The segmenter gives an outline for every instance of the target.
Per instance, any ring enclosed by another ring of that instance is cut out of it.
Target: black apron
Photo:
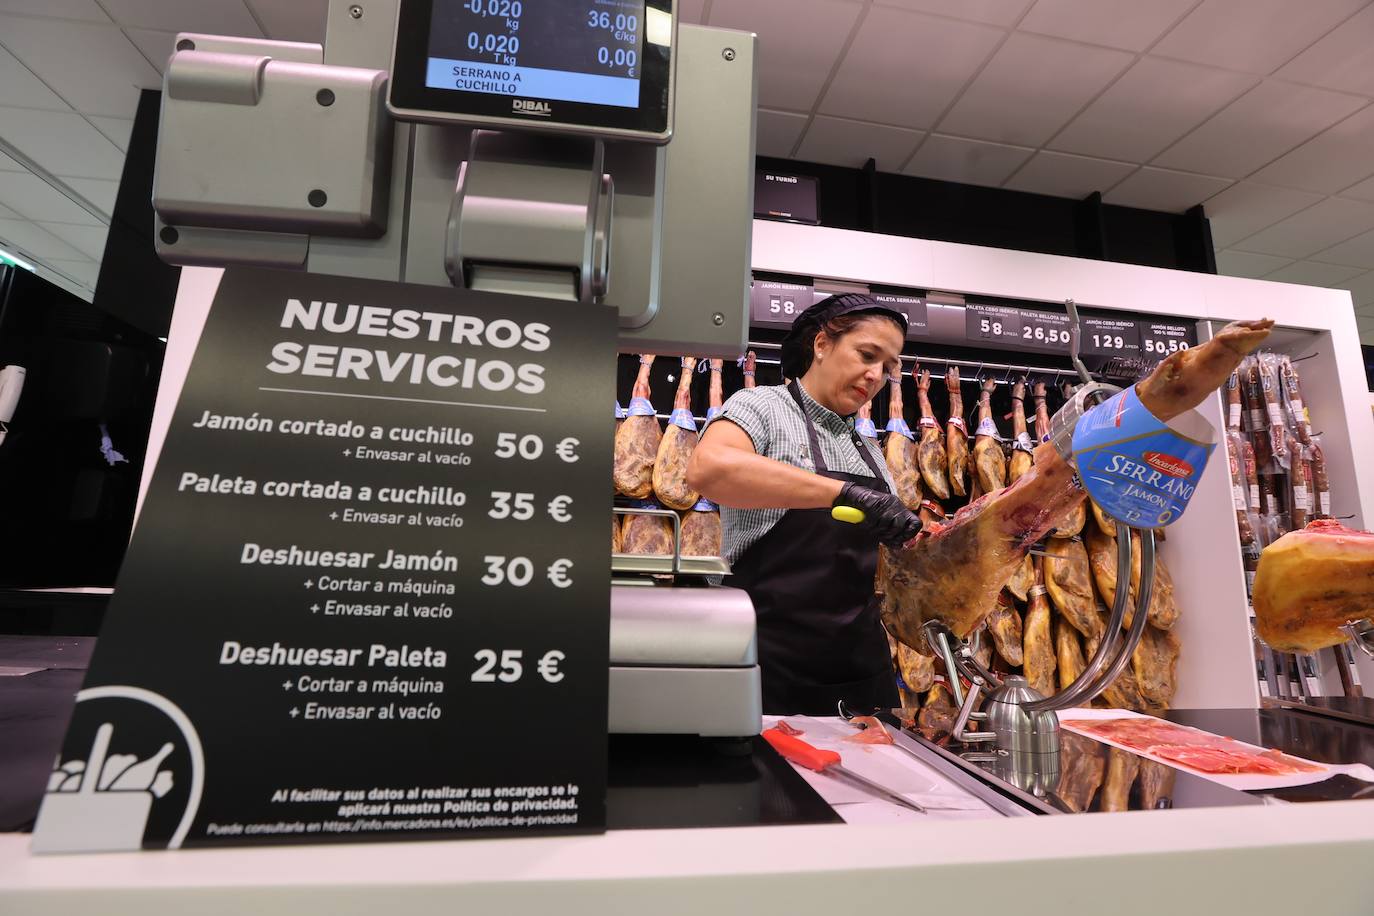
[[[758,655],[761,668],[763,712],[775,715],[835,715],[839,699],[856,711],[895,707],[899,703],[890,651],[873,592],[878,543],[872,531],[832,519],[829,509],[788,509],[781,520],[736,560],[726,584],[743,589],[750,595],[756,611]],[[891,492],[874,457],[855,432],[854,444],[873,473],[872,477],[828,470],[812,422],[805,408],[796,380],[787,387],[802,413],[817,474],[830,479],[851,482],[883,492]]]

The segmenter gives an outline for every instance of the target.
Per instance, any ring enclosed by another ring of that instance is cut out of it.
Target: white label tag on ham
[[[1249,486],[1250,506],[1255,508],[1258,511],[1260,504],[1260,491],[1257,483]]]
[[[1270,403],[1266,405],[1267,407],[1269,420],[1272,425],[1277,426],[1284,426],[1284,421],[1280,407],[1277,403]]]
[[[1230,404],[1228,415],[1228,427],[1238,428],[1241,420],[1241,408],[1240,404]]]
[[[1264,413],[1261,409],[1250,409],[1249,414],[1251,431],[1259,431],[1265,426]]]
[[[1247,508],[1246,504],[1244,491],[1240,485],[1233,485],[1233,500],[1234,508],[1238,511],[1243,511]]]
[[[1320,511],[1323,516],[1330,516],[1330,494],[1329,490],[1323,490],[1319,492]]]
[[[976,435],[981,436],[990,436],[996,438],[1000,438],[994,422],[991,418],[987,418],[980,421],[976,431]]]
[[[1295,507],[1307,512],[1311,512],[1311,503],[1308,490],[1306,486],[1302,484],[1298,484],[1293,487],[1293,499]]]

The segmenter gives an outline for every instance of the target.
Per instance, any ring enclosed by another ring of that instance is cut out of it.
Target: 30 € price
[[[486,571],[480,580],[482,584],[489,586],[509,585],[516,587],[526,587],[534,578],[534,565],[530,559],[522,556],[510,557],[495,555],[487,555],[482,559],[486,565]],[[573,564],[571,560],[565,558],[556,560],[547,567],[546,576],[550,583],[559,589],[569,587],[574,583],[569,574]]]
[[[482,649],[473,654],[478,666],[469,679],[475,683],[517,683],[524,675],[523,650],[515,649],[494,650]],[[566,675],[558,668],[566,658],[566,654],[560,650],[553,649],[544,653],[535,665],[537,673],[548,683],[558,683]]]

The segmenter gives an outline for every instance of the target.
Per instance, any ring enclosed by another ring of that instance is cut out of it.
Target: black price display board
[[[1022,348],[1034,351],[1068,353],[1070,346],[1070,322],[1066,314],[1029,310],[1022,310],[1020,339],[1019,343]]]
[[[750,319],[751,324],[790,327],[797,316],[817,300],[817,295],[813,287],[809,285],[757,279],[751,284]]]
[[[1176,321],[1147,319],[1139,322],[1141,356],[1149,360],[1158,361],[1177,351],[1191,348],[1197,344],[1195,325]]]
[[[909,294],[892,293],[873,291],[871,294],[875,300],[895,308],[905,314],[908,320],[907,338],[923,338],[931,335],[928,320],[928,308],[926,300],[922,297]]]
[[[1140,355],[1141,345],[1138,324],[1134,319],[1083,317],[1080,351],[1085,356],[1090,355],[1110,357],[1135,357]]]
[[[224,275],[185,385],[34,832],[37,851],[107,850],[289,841],[312,842],[604,830],[609,594],[604,538],[613,374],[617,330],[614,310],[351,279],[232,269]]]
[[[1022,328],[1021,309],[1011,306],[986,305],[970,303],[965,307],[966,333],[969,342],[988,344],[999,346],[1015,346],[1021,339]]]

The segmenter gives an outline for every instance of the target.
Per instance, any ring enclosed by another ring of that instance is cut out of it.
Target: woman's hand
[[[861,525],[876,532],[880,541],[892,547],[901,547],[921,530],[922,525],[918,516],[910,511],[894,494],[877,491],[852,482],[846,482],[832,505],[853,507],[862,511],[865,517]]]

